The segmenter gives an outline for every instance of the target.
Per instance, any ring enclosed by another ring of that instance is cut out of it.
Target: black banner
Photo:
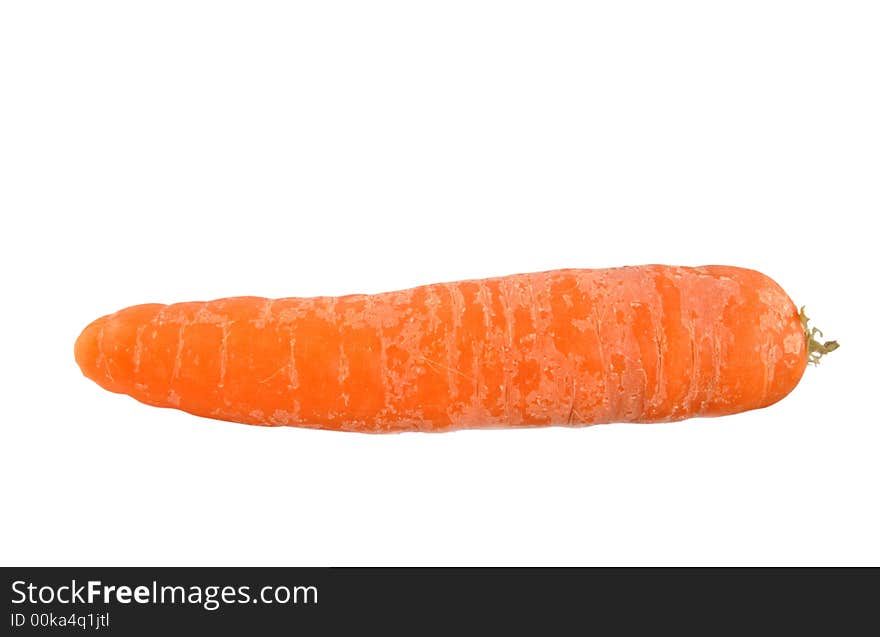
[[[294,631],[389,630],[418,633],[428,629],[452,631],[494,630],[504,626],[545,632],[606,627],[620,631],[697,628],[712,632],[719,627],[790,630],[793,624],[807,623],[813,630],[824,626],[836,634],[846,627],[864,626],[880,590],[877,570],[812,569],[660,569],[380,568],[7,568],[3,570],[8,612],[4,634],[99,634],[146,635],[218,630],[238,634],[290,634]]]

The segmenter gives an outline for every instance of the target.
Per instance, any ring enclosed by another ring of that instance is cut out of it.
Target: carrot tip
[[[94,378],[96,373],[97,364],[97,360],[99,356],[99,335],[107,317],[104,317],[90,323],[82,332],[77,339],[74,346],[74,355],[77,363],[85,376],[89,378]]]

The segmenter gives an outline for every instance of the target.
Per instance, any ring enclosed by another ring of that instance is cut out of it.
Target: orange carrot
[[[767,406],[786,396],[798,383],[810,358],[835,348],[835,343],[818,344],[787,294],[773,281],[757,271],[725,266],[685,267],[650,265],[598,270],[563,270],[433,285],[374,295],[275,299],[244,297],[166,305],[138,305],[94,321],[78,337],[74,355],[84,374],[109,391],[124,393],[150,405],[175,408],[201,416],[258,425],[285,425],[365,432],[440,431],[475,428],[669,421],[700,416],[719,416]]]

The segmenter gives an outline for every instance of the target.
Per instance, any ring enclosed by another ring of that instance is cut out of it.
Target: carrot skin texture
[[[799,382],[807,363],[806,340],[796,306],[775,282],[759,272],[730,266],[685,267],[650,265],[595,270],[571,269],[432,285],[373,295],[273,299],[238,297],[205,302],[138,305],[98,319],[85,328],[75,344],[75,357],[84,374],[104,388],[155,406],[176,408],[199,416],[257,425],[286,425],[373,433],[555,425],[577,426],[616,422],[657,422],[725,415],[768,406],[786,396]]]

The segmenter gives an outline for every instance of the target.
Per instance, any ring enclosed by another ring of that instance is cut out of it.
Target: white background
[[[7,565],[765,564],[880,564],[877,249],[873,218],[880,210],[880,14],[874,2],[445,2],[4,2],[0,11],[0,209],[2,215],[0,367],[2,394],[0,563]],[[235,425],[155,408],[106,392],[82,377],[73,359],[73,340],[90,320],[129,305],[249,294],[275,297],[386,291],[431,282],[566,267],[603,267],[654,262],[690,265],[717,263],[756,267],[777,280],[841,346],[782,402],[768,409],[726,418],[659,425],[375,436]]]

